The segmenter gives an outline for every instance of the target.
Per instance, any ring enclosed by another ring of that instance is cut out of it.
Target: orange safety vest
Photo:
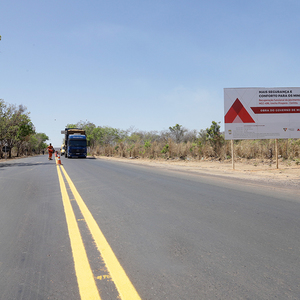
[[[52,145],[47,147],[48,151],[49,152],[53,153],[54,151],[54,149]]]

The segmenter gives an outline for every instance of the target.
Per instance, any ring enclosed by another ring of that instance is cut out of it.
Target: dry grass
[[[220,160],[231,159],[231,148],[230,141],[225,141],[218,150],[217,154],[210,143],[189,142],[176,144],[171,138],[166,142],[159,142],[155,141],[151,143],[149,142],[145,143],[139,142],[129,144],[124,142],[116,143],[114,146],[110,145],[97,146],[91,149],[91,155],[113,157],[125,157],[156,159],[179,158],[183,160],[188,159],[205,159],[212,158]],[[234,142],[235,155],[237,158],[250,159],[275,159],[275,140],[241,140]],[[300,157],[300,139],[290,139],[288,140],[279,140],[278,145],[278,154],[280,158],[298,161]]]

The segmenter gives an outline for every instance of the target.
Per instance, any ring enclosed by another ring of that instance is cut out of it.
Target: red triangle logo
[[[255,123],[255,122],[238,98],[237,98],[231,107],[228,111],[225,116],[225,123]]]

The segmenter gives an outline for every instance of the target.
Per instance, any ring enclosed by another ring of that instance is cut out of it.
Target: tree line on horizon
[[[223,134],[220,130],[220,123],[213,121],[210,126],[205,129],[195,130],[190,130],[181,125],[177,124],[170,126],[167,130],[157,131],[141,131],[133,127],[126,130],[105,126],[98,126],[93,123],[81,121],[75,124],[67,124],[66,127],[73,128],[81,128],[85,130],[91,155],[98,155],[154,159],[158,158],[171,159],[177,158],[184,159],[205,159],[209,158],[222,160],[231,158],[231,148],[230,141],[226,141]],[[22,105],[18,106],[4,102],[4,100],[0,99],[0,159],[4,154],[2,150],[5,145],[9,148],[8,154],[11,158],[13,150],[15,156],[37,154],[46,149],[47,145],[45,142],[50,138],[44,133],[37,133],[26,107]],[[272,159],[275,153],[275,149],[274,140],[238,140],[234,141],[235,147],[235,153],[237,157],[250,159],[255,158],[267,158]],[[279,141],[279,154],[282,158],[289,159],[298,160],[300,156],[300,139],[283,139]]]
[[[224,134],[220,130],[220,122],[212,121],[211,125],[205,129],[197,130],[189,130],[182,125],[176,124],[163,131],[142,131],[131,128],[123,130],[107,126],[96,126],[94,123],[81,121],[75,124],[68,124],[67,127],[80,128],[85,130],[91,155],[157,159],[158,158],[172,159],[176,158],[183,159],[217,159],[222,160],[231,159],[231,146],[230,141],[225,141]],[[275,145],[274,140],[234,140],[236,157],[250,159],[258,158],[265,159],[273,159],[275,152]],[[300,139],[280,139],[278,151],[279,155],[284,159],[298,159],[300,156]]]

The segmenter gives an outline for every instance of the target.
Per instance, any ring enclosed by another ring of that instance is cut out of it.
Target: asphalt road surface
[[[265,187],[248,182],[185,172],[158,169],[154,167],[95,159],[62,159],[62,166],[56,165],[55,161],[48,161],[46,155],[29,158],[0,162],[0,299],[57,299],[61,300],[94,299],[151,300],[176,299],[300,299],[300,203],[298,191],[287,192],[275,187]]]

